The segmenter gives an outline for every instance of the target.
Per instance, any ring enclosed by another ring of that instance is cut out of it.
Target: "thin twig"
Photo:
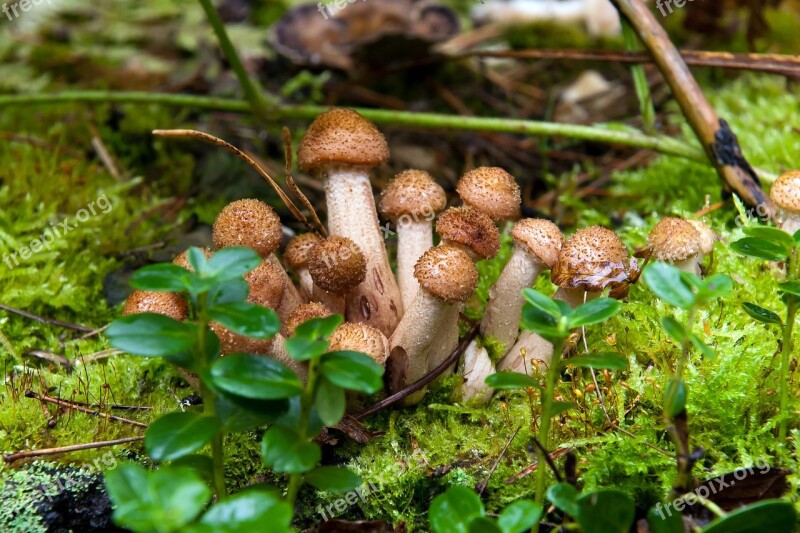
[[[29,389],[24,393],[27,398],[31,398],[39,400],[43,402],[51,403],[65,408],[82,412],[110,420],[125,423],[146,429],[149,425],[137,421],[124,418],[90,409],[74,403],[39,394]]]
[[[0,304],[0,309],[46,324],[84,332],[90,332],[94,331],[94,328],[57,320],[39,316],[29,312],[2,304]]]
[[[313,206],[307,197],[302,192],[296,184],[291,172],[292,168],[292,152],[291,135],[289,129],[284,126],[282,130],[284,146],[286,183],[290,191],[307,209],[317,227],[319,234],[323,237],[328,237],[328,232],[324,225],[321,221]]]
[[[518,480],[523,478],[535,472],[538,468],[538,460],[513,476],[505,480],[505,484],[511,484]],[[560,449],[548,454],[545,454],[551,461],[559,458],[568,453],[572,449],[567,448],[563,449]]]
[[[479,496],[483,493],[489,481],[501,462],[502,458],[505,454],[516,436],[519,432],[523,426],[519,426],[508,440],[501,452],[498,456],[489,472],[487,476],[476,488]]]
[[[112,446],[134,442],[143,440],[144,436],[137,436],[105,441],[101,441],[83,444],[73,445],[14,453],[15,454],[3,454],[4,461],[9,464],[20,459],[58,454]]]

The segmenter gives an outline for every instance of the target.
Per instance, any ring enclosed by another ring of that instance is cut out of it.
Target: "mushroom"
[[[251,199],[244,199],[227,204],[219,214],[213,226],[212,237],[214,245],[218,248],[237,246],[249,247],[275,266],[274,272],[278,273],[284,286],[282,301],[276,311],[283,321],[303,300],[291,280],[274,254],[281,242],[282,230],[280,219],[272,208],[259,200]]]
[[[495,367],[484,347],[473,341],[465,349],[458,373],[464,380],[458,391],[461,402],[473,402],[479,404],[487,404],[495,390],[487,386],[485,382],[486,378],[496,372]]]
[[[388,336],[393,332],[402,315],[403,309],[399,290],[390,266],[377,216],[375,202],[369,178],[369,169],[384,162],[390,154],[384,138],[374,125],[352,110],[333,108],[317,117],[308,129],[298,149],[298,163],[302,170],[315,171],[324,177],[329,230],[331,234],[349,238],[359,246],[365,256],[367,264],[367,278],[354,292],[353,298],[348,303],[346,313],[348,321],[365,322],[376,327]]]
[[[415,266],[415,275],[420,285],[420,290],[390,338],[390,389],[395,392],[423,377],[429,370],[429,354],[436,351],[444,344],[455,346],[458,341],[457,312],[461,305],[474,291],[478,282],[478,272],[473,262],[463,249],[450,245],[440,245],[425,252]],[[405,404],[417,403],[425,393],[423,389],[406,398]]]
[[[230,330],[217,322],[210,322],[209,326],[219,339],[221,352],[223,356],[235,353],[243,353],[266,356],[281,363],[290,369],[305,383],[307,379],[307,368],[305,364],[291,358],[284,346],[285,338],[279,333],[269,339],[256,339],[240,335]]]
[[[800,229],[800,170],[793,170],[785,172],[778,177],[771,187],[770,192],[770,196],[774,203],[780,210],[778,219],[779,221],[779,227],[791,235]]]
[[[700,264],[703,258],[704,238],[690,222],[679,218],[669,217],[661,220],[654,226],[649,235],[647,243],[651,259],[671,263],[683,271],[701,275]]]
[[[433,246],[433,238],[432,221],[436,213],[445,208],[447,198],[444,191],[426,171],[412,169],[404,171],[396,176],[383,191],[380,198],[379,209],[382,215],[395,223],[397,228],[397,280],[404,308],[408,307],[418,291],[419,285],[414,275],[414,266],[423,253]]]
[[[389,343],[385,335],[375,328],[365,323],[346,323],[340,325],[329,338],[329,349],[332,351],[341,351],[343,350],[361,352],[366,354],[373,358],[379,365],[384,366],[389,355]]]
[[[155,291],[133,290],[125,302],[122,313],[125,316],[142,313],[154,313],[164,315],[179,321],[185,320],[187,316],[187,304],[183,297],[177,293],[161,291]]]
[[[308,269],[308,259],[309,253],[313,247],[320,243],[322,239],[316,233],[305,233],[297,236],[290,241],[285,250],[284,255],[285,260],[294,271],[298,278],[301,295],[307,300],[310,300],[313,292],[313,281]]]
[[[287,338],[293,336],[295,331],[298,326],[314,318],[324,318],[333,315],[333,311],[323,304],[318,302],[309,302],[298,306],[290,315],[284,323],[282,332]]]
[[[195,272],[193,268],[189,262],[188,258],[187,249],[185,251],[178,255],[172,262],[174,265],[179,266],[191,272]],[[203,247],[201,250],[207,260],[212,256],[213,252],[208,248]]]
[[[479,167],[464,174],[457,185],[456,189],[464,204],[472,206],[480,210],[496,221],[516,219],[520,216],[521,195],[519,187],[514,177],[500,167]]]
[[[317,244],[309,253],[308,270],[314,283],[312,294],[312,299],[322,303],[335,313],[344,314],[346,301],[350,293],[366,279],[366,262],[364,254],[354,242],[346,237],[336,236],[330,236]]]
[[[249,291],[247,302],[274,310],[279,309],[286,291],[285,272],[281,267],[268,259],[264,259],[256,268],[244,275],[244,279],[248,283]]]
[[[500,251],[500,234],[495,224],[485,213],[471,206],[462,206],[464,207],[449,208],[441,214],[436,224],[436,232],[441,236],[441,244],[457,246],[463,249],[474,260],[487,259],[493,257]]]

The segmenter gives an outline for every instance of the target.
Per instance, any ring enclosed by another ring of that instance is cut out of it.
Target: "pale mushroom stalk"
[[[284,255],[284,258],[297,275],[300,295],[307,301],[312,300],[313,286],[313,280],[308,268],[309,253],[315,246],[321,242],[321,238],[317,235],[313,233],[305,233],[297,236],[287,245]]]
[[[356,288],[347,303],[346,314],[348,321],[365,322],[376,327],[386,335],[391,335],[402,315],[402,300],[385,248],[369,177],[369,169],[385,161],[389,154],[385,139],[375,127],[354,111],[334,108],[317,117],[308,129],[298,151],[298,163],[303,170],[315,170],[324,176],[329,232],[333,235],[347,237],[357,244],[364,253],[367,264],[366,280]]]
[[[485,349],[473,341],[468,346],[464,352],[459,374],[465,379],[460,389],[461,400],[466,402],[470,401],[480,404],[486,404],[492,397],[494,390],[485,384],[486,378],[496,372],[495,368]]]

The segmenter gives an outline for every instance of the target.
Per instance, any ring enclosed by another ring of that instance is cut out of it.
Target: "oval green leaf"
[[[684,282],[681,277],[681,271],[673,265],[659,262],[655,262],[647,266],[643,272],[642,276],[647,285],[654,294],[662,300],[674,306],[684,309],[689,309],[694,305],[695,299],[691,289]]]
[[[673,318],[671,317],[665,316],[660,319],[662,328],[672,340],[680,344],[681,344],[688,340],[689,336],[684,327]]]
[[[295,329],[294,336],[309,339],[323,339],[327,340],[330,335],[343,323],[344,317],[340,314],[336,314],[325,317],[311,319],[301,324]]]
[[[627,533],[630,529],[635,517],[635,507],[633,499],[623,492],[612,489],[602,489],[585,494],[578,498],[577,503],[579,510],[576,518],[584,533]]]
[[[292,510],[288,503],[282,501],[278,495],[261,490],[247,490],[216,503],[200,519],[201,524],[212,526],[214,532],[231,533],[237,533],[247,531],[263,531],[266,527],[271,532],[282,533],[291,531]]]
[[[752,303],[747,302],[742,304],[742,306],[746,313],[757,321],[767,324],[772,324],[783,325],[781,318],[775,313],[765,308],[759,306]]]
[[[263,339],[272,338],[280,329],[280,321],[277,315],[273,310],[253,304],[242,302],[231,302],[208,308],[208,314],[211,319],[218,322],[235,333],[248,337]]]
[[[262,459],[265,465],[278,473],[300,474],[312,470],[321,459],[321,451],[318,445],[303,439],[292,429],[282,426],[273,426],[263,436],[261,449]]]
[[[320,371],[329,381],[345,389],[368,393],[375,393],[383,387],[382,379],[384,368],[368,355],[362,353],[350,351],[336,351],[323,355],[321,359]]]
[[[797,517],[792,502],[780,500],[764,500],[736,510],[731,512],[725,517],[717,520],[702,530],[702,533],[755,533],[759,532],[782,533],[788,533],[796,531],[797,525]]]
[[[576,518],[579,511],[577,503],[579,492],[574,486],[568,483],[557,483],[552,485],[547,489],[546,494],[547,499],[557,508],[566,514],[571,517]]]
[[[564,364],[572,366],[598,369],[619,370],[625,370],[628,366],[628,361],[623,357],[616,353],[591,353],[570,358],[564,361]]]
[[[542,506],[531,501],[523,499],[515,502],[511,504],[503,510],[498,518],[498,525],[504,533],[522,533],[529,530],[540,521],[543,511]]]
[[[266,357],[247,354],[232,354],[216,361],[211,367],[210,378],[213,385],[230,394],[258,400],[271,400],[288,398],[301,394],[303,390],[303,385],[293,371],[275,360]]]
[[[345,391],[340,387],[330,382],[327,378],[323,377],[319,382],[314,403],[319,416],[324,424],[329,427],[332,427],[339,423],[345,414],[346,402],[346,398]]]
[[[525,288],[522,292],[526,301],[532,306],[557,320],[562,316],[562,309],[555,300],[531,288]]]
[[[216,251],[210,259],[206,263],[204,272],[201,273],[204,278],[211,278],[219,282],[229,280],[235,278],[240,277],[254,269],[261,263],[262,259],[257,252],[249,248],[243,247],[227,247]]]
[[[219,430],[218,421],[213,417],[190,412],[176,412],[164,415],[151,424],[146,431],[144,443],[147,451],[151,458],[157,461],[169,461],[188,455],[200,449],[212,439]]]
[[[195,324],[184,323],[163,315],[152,313],[141,313],[120,318],[112,322],[106,331],[106,335],[114,348],[136,355],[150,357],[162,357],[186,353],[191,349],[197,336]]]
[[[622,302],[609,298],[599,298],[577,306],[567,317],[567,329],[573,329],[593,325],[604,322],[619,313],[622,307]]]
[[[323,466],[315,469],[305,475],[304,480],[319,490],[334,492],[343,492],[350,491],[359,487],[362,483],[361,478],[349,470],[345,468],[329,466]]]
[[[795,246],[795,240],[789,234],[784,231],[774,227],[764,226],[751,226],[743,228],[743,232],[749,237],[757,239],[761,241],[770,243],[783,248],[789,249]]]
[[[146,266],[136,271],[131,278],[131,286],[137,289],[153,291],[166,291],[179,292],[186,291],[190,286],[190,279],[192,275],[189,271],[179,266],[168,263]]]
[[[485,513],[483,505],[479,498],[474,491],[462,486],[452,486],[444,493],[433,499],[429,511],[429,518],[432,531],[436,533],[468,533],[470,524],[475,518],[483,517]]]
[[[528,375],[516,372],[499,372],[489,376],[485,379],[485,383],[492,388],[501,389],[509,389],[532,388],[542,389],[541,384]]]
[[[781,262],[786,261],[789,253],[789,249],[785,247],[766,241],[751,237],[747,237],[731,243],[730,248],[737,253],[750,257],[772,261],[777,261]]]

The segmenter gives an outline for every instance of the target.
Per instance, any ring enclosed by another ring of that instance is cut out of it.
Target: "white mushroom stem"
[[[329,309],[335,314],[344,314],[345,310],[345,296],[326,291],[315,285],[313,286],[312,295],[309,301],[319,302]]]
[[[479,346],[473,341],[466,349],[463,356],[463,361],[460,373],[464,380],[461,386],[460,392],[461,400],[465,402],[473,402],[479,404],[486,404],[492,397],[494,390],[486,385],[485,381],[488,376],[495,373],[495,368],[491,361],[485,348]]]
[[[503,344],[506,353],[510,348],[518,334],[524,300],[521,292],[524,288],[532,286],[539,274],[547,266],[537,260],[519,245],[515,245],[512,255],[497,281],[489,290],[489,299],[486,311],[481,322],[481,335],[485,338],[492,338]]]
[[[800,216],[798,215],[786,212],[784,220],[780,222],[779,227],[786,232],[792,236],[796,231],[800,230]]]
[[[275,311],[280,317],[282,322],[293,312],[295,308],[304,303],[300,294],[280,262],[274,254],[271,254],[265,259],[276,267],[276,272],[280,272],[282,281],[284,285],[284,289],[280,304]]]
[[[403,313],[402,299],[389,263],[379,223],[372,189],[366,169],[334,167],[328,169],[325,188],[329,230],[331,234],[347,237],[357,244],[363,252],[367,263],[367,276],[365,281],[356,288],[348,299],[346,313],[348,321],[365,322],[375,327],[388,336],[393,332]]]
[[[695,256],[685,260],[681,261],[676,261],[673,265],[683,272],[692,273],[701,276],[701,264],[704,258],[704,254],[700,253]]]
[[[314,287],[313,280],[307,267],[297,268],[296,273],[298,278],[299,292],[304,301],[311,301]]]
[[[280,334],[276,334],[266,355],[271,358],[283,364],[292,370],[304,384],[307,382],[308,374],[307,367],[302,363],[291,358],[285,347],[285,338]]]
[[[458,303],[448,307],[445,311],[446,316],[442,317],[442,327],[437,333],[436,343],[431,349],[427,355],[429,371],[435,368],[457,348],[459,339],[458,319],[464,304]],[[451,373],[455,364],[443,373],[445,374]]]
[[[433,230],[431,222],[427,220],[416,221],[409,216],[404,216],[399,219],[397,226],[397,279],[404,309],[409,308],[419,289],[419,283],[414,275],[414,266],[425,251],[433,246]]]

